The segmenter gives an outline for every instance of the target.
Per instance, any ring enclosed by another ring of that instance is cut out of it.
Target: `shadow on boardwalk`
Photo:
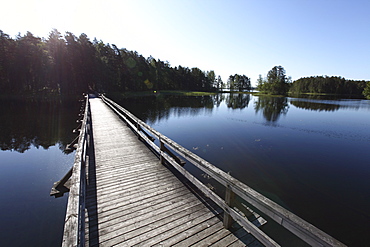
[[[87,185],[86,187],[87,193],[95,203],[87,203],[86,206],[86,235],[89,238],[85,241],[90,244],[88,246],[98,245],[99,243],[98,225],[97,210],[97,199],[96,172],[95,151],[93,133],[93,127],[91,124],[91,133],[90,148],[88,151],[89,160],[88,169]]]

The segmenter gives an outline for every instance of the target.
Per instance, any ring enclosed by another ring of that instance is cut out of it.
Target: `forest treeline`
[[[370,99],[370,82],[363,80],[350,80],[337,76],[314,76],[301,78],[292,82],[290,77],[286,76],[285,69],[281,66],[274,66],[268,73],[266,78],[262,78],[261,74],[257,80],[257,89],[261,92],[276,95],[286,95],[289,93],[295,95],[306,93],[327,94],[331,94],[344,95],[348,96],[353,95],[358,96],[363,95]]]
[[[115,92],[159,90],[217,91],[227,89],[234,91],[252,90],[250,78],[245,75],[234,74],[229,76],[228,80],[224,83],[220,76],[216,75],[214,71],[203,71],[196,67],[190,68],[181,66],[171,67],[169,62],[151,57],[145,58],[136,52],[105,43],[96,39],[91,41],[86,34],[82,34],[78,37],[68,31],[63,35],[54,28],[47,38],[39,38],[28,32],[23,36],[19,34],[14,39],[0,30],[0,94],[13,95],[19,94],[24,95],[50,95],[69,96],[80,95],[85,92]],[[306,93],[363,94],[370,98],[370,82],[347,80],[341,77],[318,76],[299,79],[293,82],[285,73],[285,69],[281,66],[275,66],[268,73],[266,78],[259,77],[257,87],[259,91],[269,94],[277,94],[284,95],[290,92],[295,94]]]
[[[350,80],[346,79],[342,77],[330,76],[332,77],[326,76],[311,76],[313,77],[308,77],[297,79],[299,80],[294,81],[290,88],[290,92],[294,94],[307,93],[325,93],[330,94],[353,95],[359,95],[363,94],[365,87],[366,89],[367,82],[363,80],[362,81]]]
[[[169,63],[152,57],[146,58],[134,51],[119,48],[113,44],[106,44],[95,39],[91,42],[85,33],[78,37],[68,31],[64,36],[54,28],[50,33],[47,39],[36,37],[29,31],[23,37],[19,34],[14,40],[0,30],[0,89],[2,94],[19,94],[50,93],[64,96],[77,95],[87,91],[110,92],[140,91],[149,90],[176,90],[211,91],[226,87],[220,76],[216,77],[215,71],[203,71],[197,67],[191,68],[179,66],[171,67]],[[245,87],[250,88],[250,81],[248,77],[235,74],[233,77],[232,86],[239,89]]]

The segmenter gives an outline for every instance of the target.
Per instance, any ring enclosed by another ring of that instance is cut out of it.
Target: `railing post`
[[[160,140],[159,139],[160,143],[160,163],[163,164],[164,164],[164,157],[162,156],[162,152],[166,151],[165,150],[165,147],[163,142]]]
[[[138,139],[140,139],[140,133],[139,135],[140,129],[139,120],[137,120],[136,123],[136,128]]]
[[[225,196],[225,200],[226,204],[230,207],[232,207],[233,202],[235,197],[235,194],[231,189],[229,184],[227,184],[226,189]],[[231,216],[230,215],[226,209],[224,212],[224,216],[223,223],[225,228],[228,229],[230,228],[233,222],[233,220]]]

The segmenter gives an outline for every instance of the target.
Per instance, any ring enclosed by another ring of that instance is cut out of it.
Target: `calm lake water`
[[[370,239],[368,232],[370,228],[370,151],[370,100],[350,100],[256,97],[250,95],[220,94],[215,96],[189,97],[157,94],[151,97],[131,98],[121,102],[124,107],[165,135],[232,175],[238,179],[346,244],[350,246],[368,246]],[[77,102],[65,104],[25,102],[18,100],[2,100],[0,106],[1,121],[0,126],[0,185],[2,189],[0,209],[0,246],[60,246],[67,200],[66,196],[56,199],[49,196],[51,186],[65,174],[73,164],[74,154],[65,154],[62,150],[76,135],[71,132],[77,125],[75,121],[81,104]],[[204,181],[219,190],[214,181],[203,178],[201,173],[187,163],[184,167],[193,172]]]
[[[49,195],[53,183],[61,179],[73,164],[74,153],[68,155],[62,152],[63,148],[77,136],[71,132],[77,125],[76,121],[80,103],[74,102],[66,104],[33,102],[21,100],[0,100],[0,185],[1,191],[0,214],[0,246],[61,246],[67,199],[67,196],[55,199]]]
[[[351,246],[367,246],[370,241],[368,231],[370,227],[370,167],[370,101],[353,99],[339,100],[296,98],[257,97],[239,94],[220,94],[215,96],[193,97],[159,95],[153,97],[137,98],[121,101],[122,105],[157,130],[238,179],[341,241]],[[199,172],[186,163],[186,169]],[[217,185],[208,182],[217,189]]]

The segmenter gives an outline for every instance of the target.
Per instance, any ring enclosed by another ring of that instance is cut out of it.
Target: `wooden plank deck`
[[[174,171],[160,164],[159,160],[115,114],[98,98],[90,99],[92,120],[94,154],[90,154],[90,160],[96,160],[89,165],[86,198],[86,246],[192,246],[262,246],[257,240],[238,225],[234,223],[229,231],[223,227],[222,219],[223,211],[211,201],[204,197],[189,183]]]

